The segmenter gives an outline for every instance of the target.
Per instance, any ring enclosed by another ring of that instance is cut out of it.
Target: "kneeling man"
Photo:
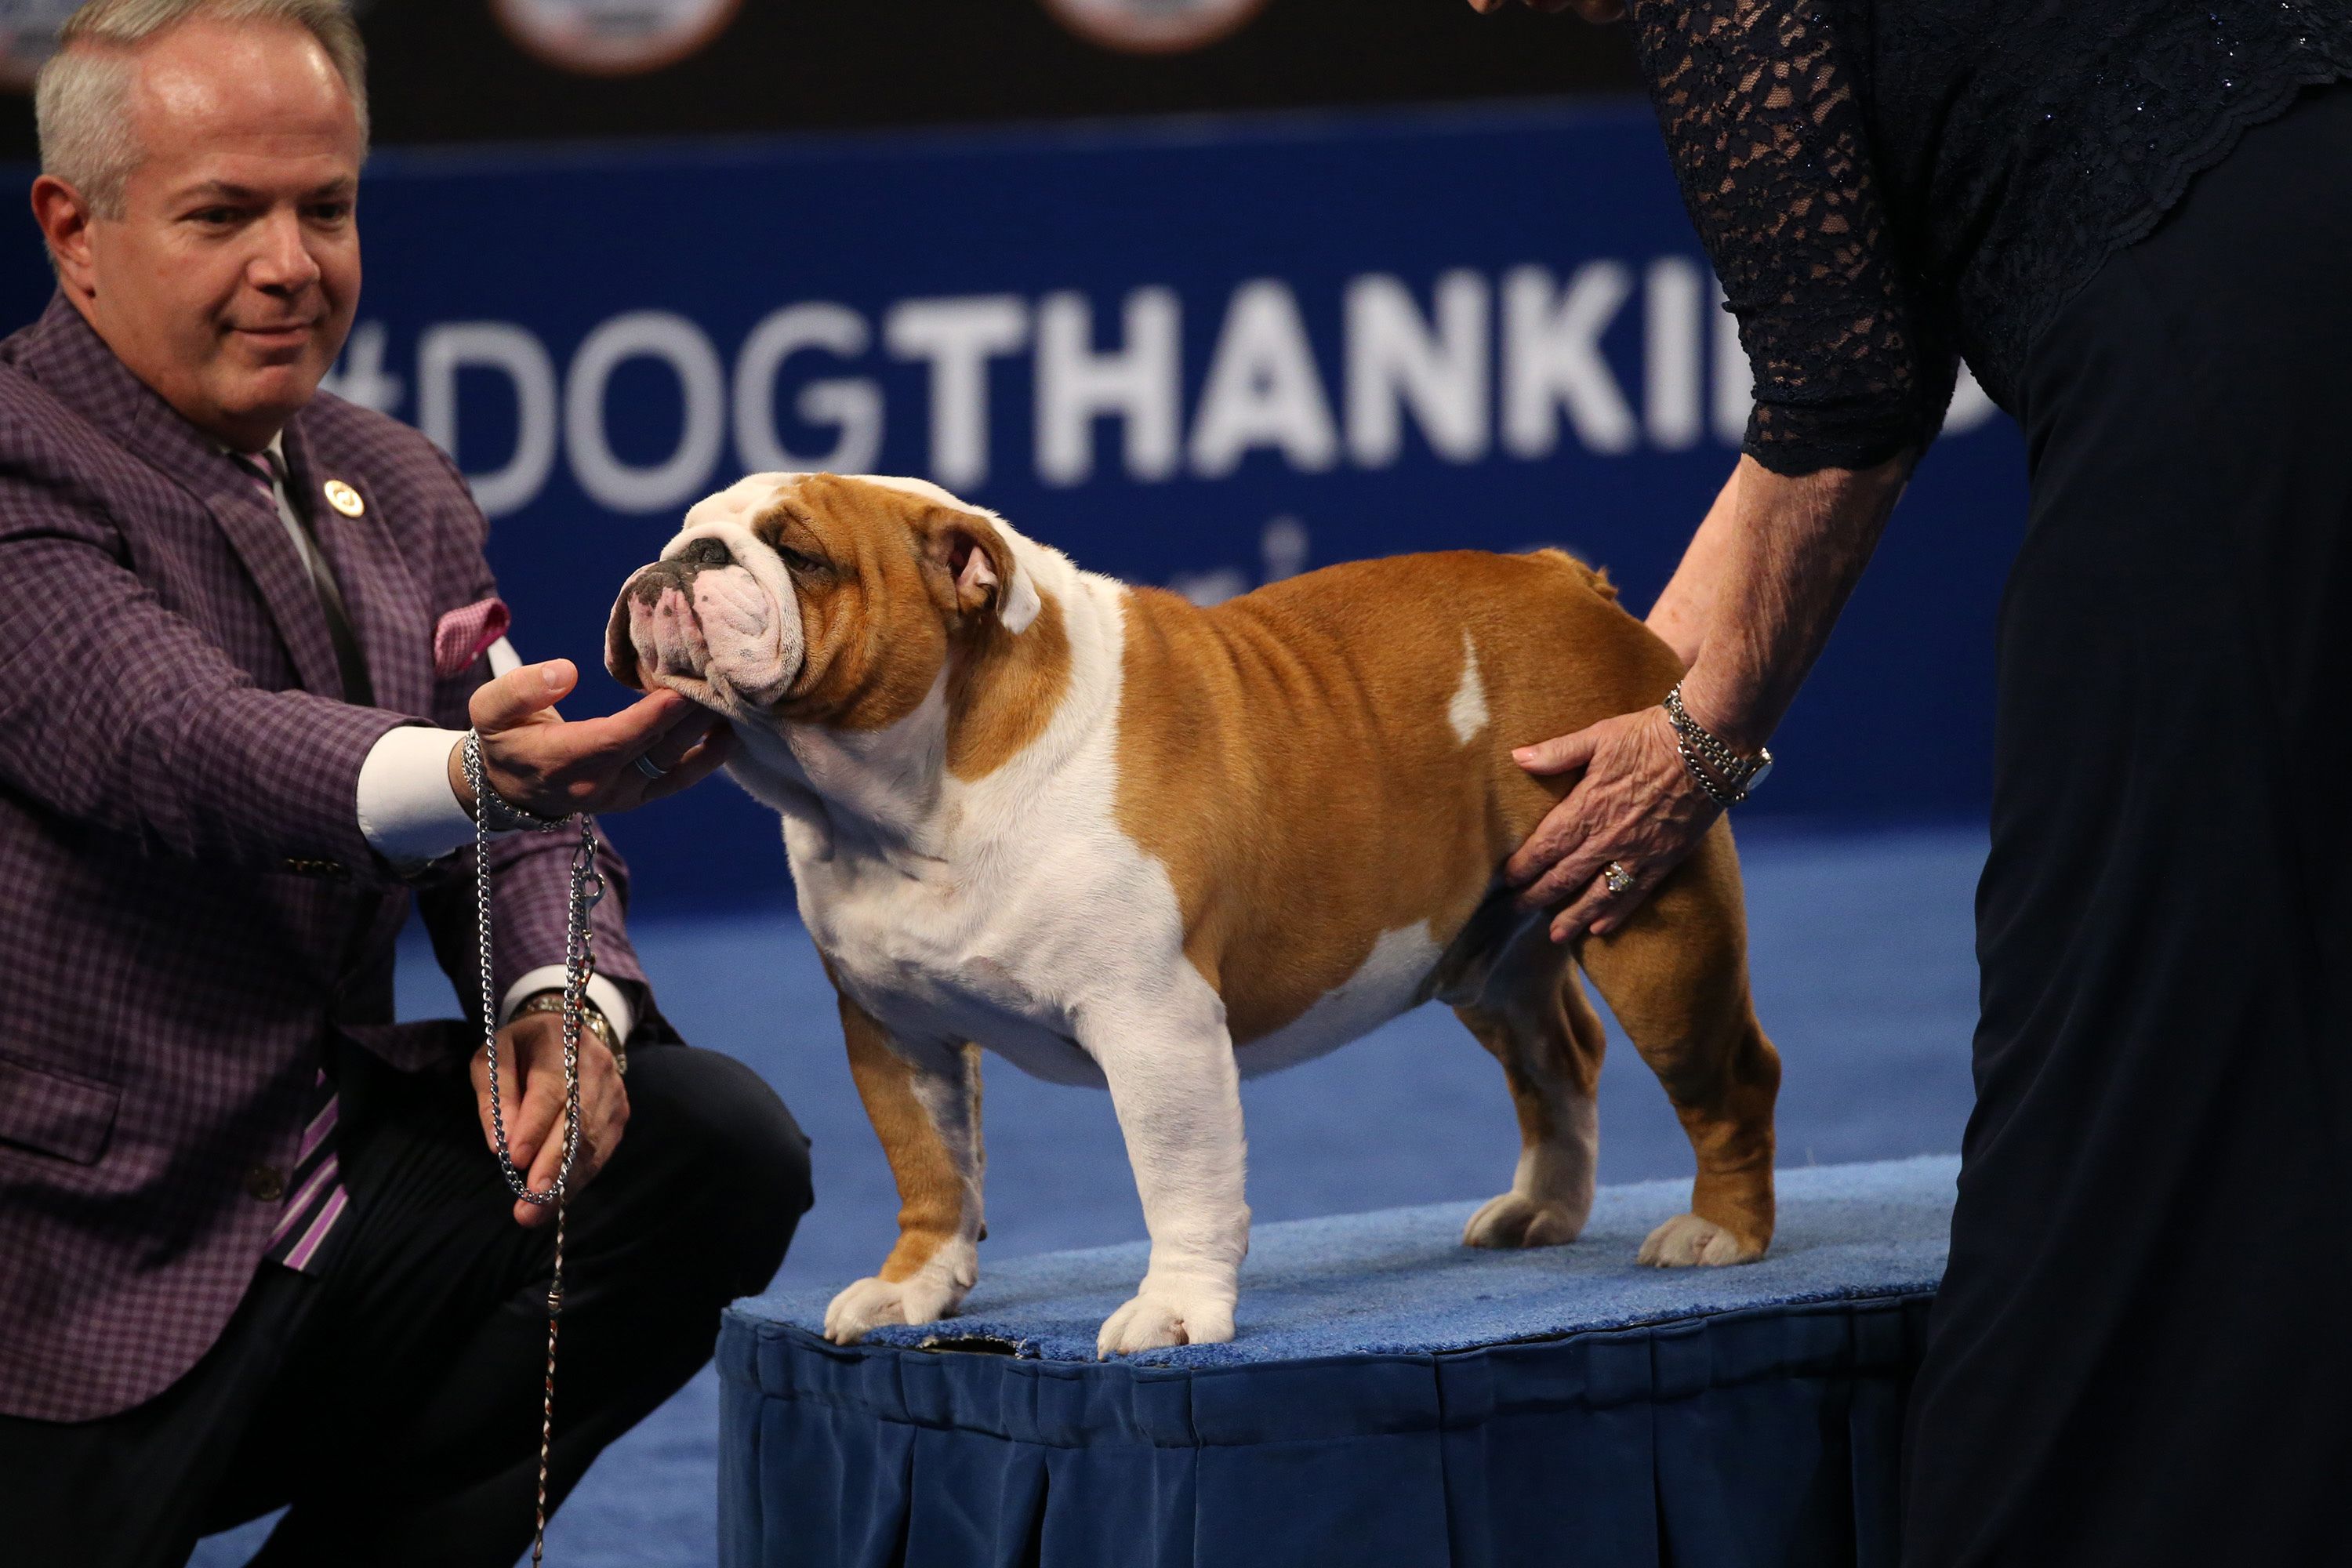
[[[497,795],[538,815],[623,809],[695,782],[722,759],[727,734],[667,693],[593,721],[556,719],[573,667],[516,661],[482,547],[485,524],[450,465],[415,433],[316,390],[352,323],[361,274],[353,204],[366,139],[360,38],[338,0],[91,0],[37,89],[43,167],[32,197],[60,283],[47,313],[0,353],[0,1557],[23,1568],[182,1563],[198,1536],[289,1504],[261,1563],[510,1565],[530,1533],[551,1235],[545,1211],[509,1199],[488,1149],[479,1025],[393,1023],[394,940],[414,900],[461,996],[496,998],[515,1158],[544,1189],[562,1145],[560,984],[572,838],[519,832],[494,844],[497,947],[478,958],[472,908],[472,797],[452,746],[470,722]],[[598,907],[552,1454],[552,1495],[709,1359],[721,1304],[769,1280],[809,1199],[805,1142],[775,1096],[732,1059],[684,1047],[656,1009],[612,897]]]

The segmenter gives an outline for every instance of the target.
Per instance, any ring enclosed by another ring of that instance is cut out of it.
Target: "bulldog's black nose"
[[[715,538],[705,537],[693,542],[681,559],[685,562],[706,566],[723,567],[732,564],[731,553],[724,542]]]

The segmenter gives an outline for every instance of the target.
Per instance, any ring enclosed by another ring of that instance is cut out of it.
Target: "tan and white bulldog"
[[[902,1195],[898,1243],[879,1269],[833,1300],[824,1331],[847,1344],[879,1323],[922,1323],[953,1313],[975,1281],[982,1226],[980,1045],[1048,1080],[1108,1087],[1127,1142],[1151,1242],[1146,1277],[1099,1331],[1103,1354],[1230,1339],[1249,1224],[1238,1079],[1323,1054],[1432,997],[1448,1003],[1504,1068],[1523,1138],[1513,1184],[1471,1217],[1465,1242],[1505,1248],[1572,1242],[1593,1202],[1602,1027],[1576,975],[1585,970],[1664,1086],[1697,1154],[1692,1207],[1649,1236],[1639,1260],[1666,1266],[1752,1261],[1770,1241],[1777,1056],[1751,1012],[1738,863],[1722,824],[1619,932],[1559,947],[1498,881],[1498,868],[1566,786],[1515,766],[1510,749],[1658,701],[1679,674],[1675,659],[1591,571],[1563,554],[1454,552],[1333,565],[1208,608],[1094,574],[933,485],[908,479],[765,473],[697,504],[658,561],[631,576],[613,611],[607,662],[625,684],[672,689],[729,717],[740,739],[733,776],[780,814],[803,916],[836,987],[852,1070]]]

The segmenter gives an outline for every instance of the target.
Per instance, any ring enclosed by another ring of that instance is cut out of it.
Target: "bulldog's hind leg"
[[[911,1049],[894,1045],[883,1027],[844,995],[839,1002],[853,1078],[884,1148],[901,1199],[897,1243],[876,1276],[856,1281],[837,1294],[824,1314],[824,1335],[837,1343],[853,1343],[880,1323],[927,1323],[954,1312],[977,1279],[977,1243],[984,1233],[982,1204],[982,1152],[979,1049],[971,1044]]]
[[[1455,1007],[1456,1015],[1502,1065],[1517,1112],[1523,1144],[1511,1189],[1488,1201],[1468,1221],[1462,1238],[1466,1245],[1487,1247],[1542,1247],[1573,1242],[1581,1232],[1593,1203],[1598,1136],[1595,1096],[1606,1041],[1601,1023],[1578,981],[1574,966],[1562,952],[1525,987],[1525,1003],[1490,997],[1480,1004]]]
[[[1690,1212],[1667,1221],[1649,1236],[1639,1254],[1640,1262],[1667,1267],[1744,1263],[1763,1256],[1773,1233],[1773,1109],[1780,1075],[1779,1057],[1753,1015],[1746,963],[1744,914],[1736,857],[1727,827],[1720,824],[1618,932],[1582,940],[1580,961],[1637,1048],[1663,1084],[1695,1151],[1697,1166]]]

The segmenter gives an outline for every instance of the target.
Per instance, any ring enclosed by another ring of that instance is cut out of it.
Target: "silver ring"
[[[635,768],[648,780],[658,780],[664,777],[669,770],[665,769],[654,763],[648,754],[642,754],[635,760]]]
[[[1624,868],[1621,862],[1612,861],[1604,868],[1603,877],[1608,892],[1612,895],[1622,894],[1633,886],[1635,879],[1633,874]]]

